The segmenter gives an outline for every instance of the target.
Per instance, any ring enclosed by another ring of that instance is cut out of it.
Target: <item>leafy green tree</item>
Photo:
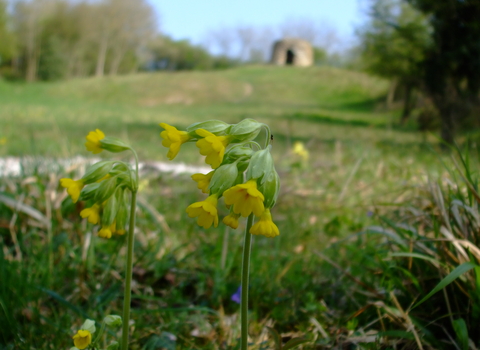
[[[478,118],[469,119],[474,110],[479,104],[480,80],[480,1],[476,0],[406,0],[411,5],[425,14],[432,28],[432,42],[425,50],[421,65],[423,80],[427,91],[438,109],[441,119],[441,137],[448,143],[452,143],[456,131],[462,126],[478,126]]]
[[[404,108],[401,121],[405,121],[413,107],[412,94],[415,89],[420,87],[422,83],[422,63],[425,57],[425,51],[430,42],[430,27],[425,16],[410,5],[400,0],[375,0],[372,4],[370,11],[371,21],[363,28],[358,31],[362,41],[361,50],[361,57],[366,69],[372,73],[393,80],[396,87],[404,89]]]

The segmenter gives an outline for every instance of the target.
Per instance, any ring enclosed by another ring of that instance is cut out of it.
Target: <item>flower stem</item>
[[[135,224],[136,202],[136,191],[132,191],[131,205],[130,216],[130,221],[128,234],[127,241],[127,256],[125,278],[124,303],[123,310],[123,321],[121,349],[124,350],[128,350],[129,332],[130,309],[131,299],[131,284],[132,280],[133,260],[134,232]]]
[[[252,236],[249,231],[253,223],[253,213],[248,218],[245,233],[243,252],[242,268],[241,287],[241,350],[248,350],[248,300],[249,278],[250,257],[251,249],[251,240]]]

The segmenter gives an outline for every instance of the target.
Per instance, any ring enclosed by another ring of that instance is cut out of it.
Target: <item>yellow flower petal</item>
[[[227,190],[223,194],[225,201],[226,205],[233,205],[233,213],[240,214],[244,217],[246,217],[253,212],[257,216],[261,216],[264,210],[264,203],[263,205],[264,198],[263,194],[257,189],[257,184],[255,180],[250,180],[246,183],[237,185]]]
[[[103,228],[98,231],[98,236],[103,238],[107,238],[108,239],[112,237],[112,233],[111,228],[110,226],[107,227],[101,227]]]
[[[185,131],[180,131],[176,129],[176,128],[165,123],[160,123],[159,125],[166,130],[159,133],[162,138],[162,146],[169,148],[167,156],[172,161],[177,155],[180,149],[181,145],[191,139],[190,135]]]
[[[86,137],[87,143],[86,141],[85,145],[88,151],[92,152],[93,154],[97,154],[101,152],[102,151],[102,147],[100,141],[101,140],[105,138],[105,135],[101,130],[97,129],[95,131],[91,131]]]
[[[238,228],[239,224],[239,215],[232,213],[230,213],[230,214],[223,218],[223,220],[222,220],[224,224],[234,229]]]
[[[187,207],[186,211],[190,217],[197,217],[197,224],[205,228],[206,229],[210,228],[213,223],[216,228],[218,225],[218,212],[217,210],[218,196],[219,195],[215,194],[210,196],[204,201],[194,203]]]
[[[80,213],[81,218],[88,218],[88,222],[92,223],[93,224],[97,224],[100,220],[100,207],[98,204],[94,204],[92,207],[83,209]]]
[[[218,168],[222,162],[224,155],[226,146],[229,144],[231,136],[217,136],[203,129],[197,129],[196,133],[203,138],[197,141],[196,144],[200,151],[200,154],[206,156],[205,162],[210,165],[214,169]]]
[[[262,215],[261,214],[260,220],[251,227],[250,232],[252,234],[259,235],[263,235],[270,238],[274,237],[279,235],[279,229],[272,220],[271,214],[269,209],[266,209]]]
[[[82,350],[88,347],[88,346],[92,341],[92,337],[91,333],[87,330],[79,330],[73,337],[74,344],[78,349]]]
[[[214,171],[212,171],[207,174],[196,173],[191,176],[192,179],[197,182],[197,185],[198,189],[202,190],[203,193],[208,193],[208,189],[210,182],[211,179],[213,175]]]
[[[79,200],[80,193],[84,186],[84,184],[82,180],[75,180],[67,178],[62,178],[60,181],[61,186],[67,189],[67,193],[71,196],[73,203],[75,203]]]

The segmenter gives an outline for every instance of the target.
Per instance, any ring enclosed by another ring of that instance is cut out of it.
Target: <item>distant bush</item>
[[[150,44],[149,51],[151,57],[144,69],[151,71],[154,70],[199,70],[222,69],[232,67],[236,65],[236,61],[225,56],[216,57],[210,54],[205,48],[191,43],[187,40],[175,40],[166,36],[160,36]]]

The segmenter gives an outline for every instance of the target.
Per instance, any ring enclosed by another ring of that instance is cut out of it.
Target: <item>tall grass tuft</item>
[[[458,151],[452,158],[453,169],[449,169],[450,176],[439,180],[429,179],[425,185],[418,188],[414,196],[406,200],[393,212],[378,215],[380,225],[370,227],[356,237],[359,249],[353,255],[364,271],[353,268],[351,275],[356,286],[356,293],[362,292],[364,297],[356,297],[359,307],[349,320],[362,325],[352,332],[344,340],[362,342],[377,346],[392,346],[397,349],[468,349],[474,344],[480,344],[480,280],[480,250],[478,246],[480,235],[480,216],[478,208],[480,200],[478,185],[479,176],[468,154]]]

